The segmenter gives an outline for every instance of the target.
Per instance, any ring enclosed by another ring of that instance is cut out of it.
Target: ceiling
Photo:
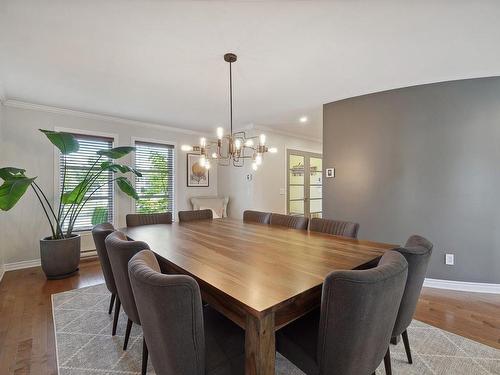
[[[7,98],[209,132],[217,125],[228,123],[228,67],[222,55],[229,50],[238,54],[238,61],[234,66],[234,108],[237,127],[253,124],[314,138],[320,138],[322,125],[321,104],[349,97],[392,88],[439,81],[485,76],[500,75],[500,1],[438,1],[298,1],[198,2],[90,0],[0,0],[0,84]],[[300,116],[308,116],[308,123],[299,123]]]

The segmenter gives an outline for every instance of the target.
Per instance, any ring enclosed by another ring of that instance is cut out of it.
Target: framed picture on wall
[[[200,164],[200,155],[196,154],[187,154],[187,187],[209,187],[209,171],[205,167]]]

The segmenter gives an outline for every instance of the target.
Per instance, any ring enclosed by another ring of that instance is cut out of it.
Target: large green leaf
[[[78,184],[74,189],[68,192],[65,192],[62,196],[62,203],[65,204],[81,204],[90,186],[89,185],[88,180],[84,180]]]
[[[47,136],[47,137],[64,155],[79,151],[79,144],[75,137],[72,134],[64,132],[59,132],[41,129],[38,129],[43,133]]]
[[[26,177],[25,175],[25,171],[26,170],[13,167],[3,167],[5,168],[0,168],[0,178],[6,181],[13,179],[22,178]]]
[[[5,181],[0,187],[0,210],[7,211],[11,209],[19,201],[31,184],[36,178],[16,177]]]
[[[108,157],[112,159],[119,159],[129,154],[130,152],[135,151],[136,147],[126,146],[121,146],[123,147],[119,147],[113,148],[109,150],[101,150],[97,151],[98,156],[99,155]]]
[[[130,182],[126,177],[118,177],[116,180],[118,186],[124,193],[133,198],[137,200],[139,199],[139,197],[136,191]]]
[[[133,173],[139,177],[142,177],[142,174],[138,171],[137,170],[126,165],[117,164],[110,161],[106,161],[106,162],[101,163],[101,169],[104,170],[109,170],[113,172],[118,173],[116,172],[126,173],[130,172]]]
[[[106,222],[108,219],[108,209],[103,207],[96,207],[93,212],[93,214],[91,219],[91,223],[93,226]]]

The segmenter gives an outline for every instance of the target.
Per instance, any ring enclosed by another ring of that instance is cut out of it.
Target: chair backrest
[[[308,225],[308,221],[309,221],[307,217],[299,216],[285,215],[281,214],[271,213],[270,220],[270,224],[273,225],[282,226],[290,228],[298,229],[307,230]]]
[[[126,221],[127,227],[132,227],[145,225],[160,224],[172,224],[172,213],[168,212],[166,213],[139,214],[130,214],[126,215]]]
[[[408,265],[403,256],[395,251],[389,251],[383,255],[377,267],[368,270],[334,271],[327,276],[323,285],[317,359],[321,375],[332,374],[355,375],[374,373],[384,357],[390,342],[392,331],[405,286]]]
[[[271,214],[272,213],[249,210],[245,210],[243,214],[243,221],[246,222],[253,222],[258,223],[269,224],[271,215]]]
[[[211,209],[204,209],[202,210],[180,211],[178,213],[180,223],[181,222],[185,222],[199,220],[209,219],[213,219],[213,213]]]
[[[413,318],[417,304],[427,271],[428,265],[432,254],[433,244],[424,237],[413,235],[408,240],[404,248],[394,249],[404,256],[408,264],[408,276],[405,289],[393,331],[393,337],[397,336],[404,332],[410,324]]]
[[[95,226],[92,230],[92,234],[98,256],[105,281],[106,285],[108,289],[112,294],[116,294],[117,292],[116,286],[110,262],[108,254],[105,243],[105,239],[112,233],[116,230],[113,225],[109,223],[104,223]]]
[[[310,231],[320,232],[329,234],[334,235],[354,238],[357,238],[357,234],[359,229],[359,224],[357,223],[345,221],[322,219],[323,218],[312,218],[309,227]]]
[[[145,249],[149,249],[148,243],[140,241],[129,241],[124,233],[119,231],[115,231],[106,238],[105,242],[113,273],[116,285],[118,296],[125,312],[130,320],[137,324],[141,324],[137,310],[135,301],[131,287],[128,272],[128,263],[135,254]]]
[[[161,274],[157,260],[151,251],[145,250],[135,255],[129,263],[129,274],[141,321],[145,338],[156,374],[197,375],[205,375],[205,341],[203,319],[202,302],[199,286],[192,277],[185,275],[171,275]]]

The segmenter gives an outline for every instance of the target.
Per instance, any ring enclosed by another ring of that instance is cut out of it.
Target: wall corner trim
[[[0,267],[0,282],[1,282],[5,273],[5,270],[3,265],[1,266]]]
[[[33,260],[21,261],[17,262],[9,263],[4,264],[5,272],[10,271],[23,269],[27,268],[36,267],[41,265],[40,259],[35,259]]]
[[[485,293],[496,294],[500,294],[500,284],[481,283],[473,282],[455,281],[438,279],[426,278],[423,286],[425,287],[441,289],[450,290],[470,292]]]

